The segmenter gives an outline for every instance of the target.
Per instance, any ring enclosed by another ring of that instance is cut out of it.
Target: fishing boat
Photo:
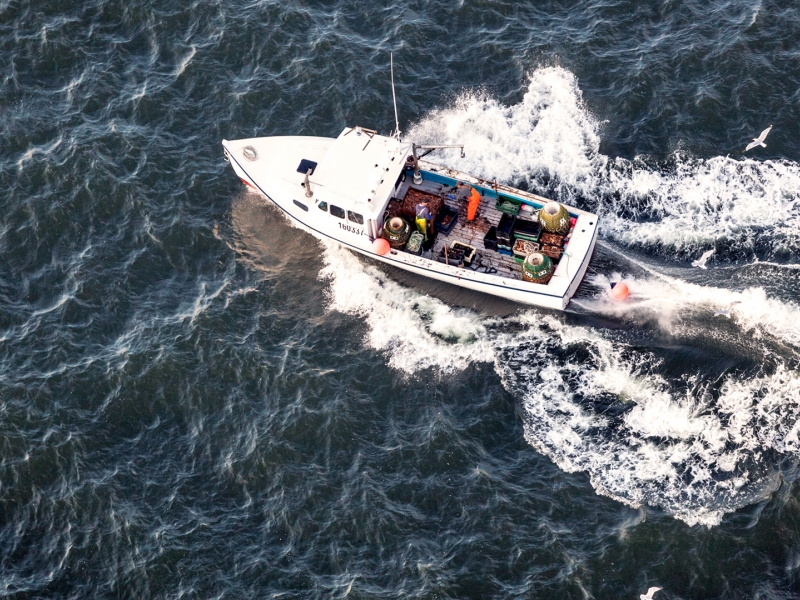
[[[590,262],[598,234],[598,220],[595,214],[424,160],[430,151],[461,146],[424,146],[401,140],[399,134],[384,136],[373,130],[358,126],[344,128],[338,137],[279,136],[223,141],[224,155],[244,184],[276,205],[295,225],[322,239],[332,240],[358,253],[419,275],[526,304],[563,310],[577,291]]]
[[[320,238],[334,241],[362,254],[419,275],[526,304],[564,310],[585,276],[597,240],[598,224],[597,215],[543,197],[421,160],[432,151],[459,147],[464,158],[464,145],[424,145],[401,140],[394,81],[393,60],[390,55],[392,91],[396,128],[390,137],[360,126],[345,127],[338,137],[274,136],[222,142],[225,157],[244,184],[263,195],[285,213],[293,224]]]

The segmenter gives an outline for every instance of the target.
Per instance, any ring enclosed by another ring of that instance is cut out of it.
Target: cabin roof
[[[326,192],[351,201],[365,212],[371,213],[379,209],[387,198],[402,170],[409,145],[362,128],[345,128],[336,140],[332,143],[316,171],[311,177],[312,187],[314,183]]]

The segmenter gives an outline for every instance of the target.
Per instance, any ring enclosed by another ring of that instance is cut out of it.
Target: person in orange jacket
[[[461,181],[457,182],[457,192],[456,197],[459,199],[467,199],[467,218],[470,222],[475,219],[480,203],[481,196],[477,190]]]

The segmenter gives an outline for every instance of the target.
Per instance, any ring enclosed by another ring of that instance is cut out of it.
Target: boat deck
[[[446,185],[425,180],[420,184],[412,184],[410,176],[401,189],[398,197],[402,199],[409,189],[417,189],[425,192],[443,196],[446,205],[459,212],[457,222],[449,234],[438,233],[433,247],[422,255],[428,258],[436,258],[446,243],[450,247],[455,240],[476,248],[476,256],[469,268],[480,272],[495,273],[499,276],[509,279],[522,279],[521,266],[512,257],[484,248],[483,239],[491,226],[497,226],[503,213],[495,208],[496,198],[488,196],[482,196],[477,216],[473,221],[467,221],[467,202],[446,198],[452,189]],[[533,219],[533,213],[524,218]]]

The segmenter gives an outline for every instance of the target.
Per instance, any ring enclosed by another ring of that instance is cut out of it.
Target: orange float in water
[[[382,256],[388,253],[390,249],[390,243],[386,239],[382,238],[378,238],[373,241],[372,247],[374,252],[378,255]]]
[[[623,282],[612,282],[611,285],[611,289],[610,293],[612,298],[619,301],[624,301],[629,297],[630,291],[627,285]]]

